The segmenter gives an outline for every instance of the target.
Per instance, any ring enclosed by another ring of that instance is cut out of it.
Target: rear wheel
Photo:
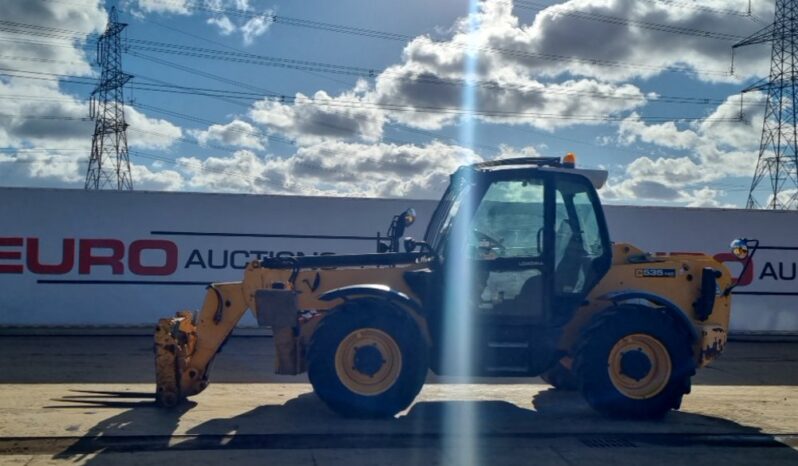
[[[351,301],[338,307],[322,320],[312,339],[308,355],[308,375],[316,393],[330,408],[342,415],[352,417],[386,417],[395,415],[410,405],[422,387],[428,368],[428,363],[426,346],[417,325],[408,315],[391,304],[375,300]]]
[[[581,391],[588,403],[598,411],[611,416],[637,418],[650,418],[661,417],[670,410],[679,408],[683,395],[690,392],[690,378],[696,373],[689,336],[671,317],[662,310],[641,306],[621,305],[596,317],[583,333],[581,341],[577,349],[574,367]]]

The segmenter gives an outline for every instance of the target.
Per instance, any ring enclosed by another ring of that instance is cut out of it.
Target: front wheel
[[[407,408],[413,401],[423,385],[428,368],[428,357],[426,345],[417,325],[409,315],[389,303],[373,300],[363,300],[346,303],[333,310],[322,321],[314,333],[308,353],[308,375],[316,393],[330,408],[342,415],[350,417],[390,417]]]
[[[679,408],[683,395],[690,392],[690,380],[696,371],[689,337],[676,321],[662,310],[642,306],[622,305],[598,315],[583,333],[581,341],[577,348],[574,366],[582,394],[591,406],[601,413],[615,417],[638,418],[654,418],[661,417],[670,410]]]
[[[577,390],[579,385],[578,380],[571,370],[566,367],[559,361],[551,368],[539,376],[547,383],[551,385],[556,389],[566,391],[570,391]]]

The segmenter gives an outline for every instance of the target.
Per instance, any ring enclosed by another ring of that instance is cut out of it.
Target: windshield
[[[433,250],[437,251],[443,238],[451,227],[461,204],[462,199],[471,191],[473,184],[466,182],[465,177],[455,175],[437,207],[429,224],[424,238],[425,242],[431,246]]]

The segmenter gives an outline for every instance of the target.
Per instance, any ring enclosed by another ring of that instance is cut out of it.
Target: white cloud
[[[0,143],[4,147],[19,148],[44,147],[62,150],[81,149],[88,151],[93,124],[87,120],[88,108],[83,100],[61,90],[56,80],[27,79],[22,77],[2,77],[0,81]],[[3,50],[0,54],[0,68],[19,70],[19,74],[26,75],[25,71],[40,73],[68,74],[84,76],[93,74],[84,49],[85,37],[80,35],[104,31],[106,21],[106,13],[96,0],[60,2],[0,0],[0,9],[3,13],[3,20],[13,23],[32,24],[47,27],[63,28],[66,23],[69,30],[78,32],[73,39],[63,41],[57,46],[43,42],[30,41],[30,34],[3,33],[14,39],[3,43]],[[47,179],[53,174],[44,168],[39,170],[33,162],[27,163],[24,172],[37,173]],[[31,61],[16,61],[12,57],[25,57]],[[25,32],[24,27],[10,29]]]
[[[88,150],[84,152],[74,151],[36,151],[23,149],[18,153],[0,154],[0,186],[30,186],[34,181],[37,186],[48,187],[54,187],[72,184],[82,184],[85,177],[86,165],[88,158]]]
[[[250,111],[250,117],[257,123],[267,126],[270,130],[280,132],[296,139],[301,143],[311,143],[330,138],[359,138],[365,141],[376,141],[381,138],[385,121],[385,112],[368,104],[368,98],[357,88],[353,91],[343,93],[336,97],[331,97],[324,91],[318,91],[311,98],[297,92],[294,104],[289,104],[266,100],[255,103]]]
[[[645,124],[635,113],[621,123],[618,130],[619,142],[629,145],[640,142],[656,147],[687,154],[655,157],[643,155],[626,165],[623,174],[612,179],[602,193],[607,200],[630,201],[651,200],[690,205],[720,206],[725,204],[717,199],[728,193],[711,186],[727,178],[752,176],[758,153],[759,139],[764,112],[761,95],[746,96],[742,110],[746,118],[741,121],[727,121],[723,119],[738,115],[740,108],[738,97],[730,97],[716,108],[706,119],[697,123],[670,122],[659,124]]]
[[[477,161],[481,158],[468,149],[436,142],[424,146],[388,144],[382,143],[369,145],[339,142],[328,142],[306,147],[301,147],[294,156],[273,164],[277,172],[287,173],[284,181],[277,185],[289,190],[310,189],[318,193],[389,197],[410,197],[415,198],[438,197],[447,184],[449,175],[463,164]]]
[[[638,113],[634,113],[621,122],[619,130],[619,138],[621,143],[628,145],[632,144],[638,140],[647,143],[652,143],[674,149],[685,149],[693,146],[699,141],[699,137],[693,130],[680,130],[673,121],[650,125],[646,125],[639,117]]]
[[[205,145],[211,142],[218,141],[223,143],[229,145],[253,149],[264,149],[265,137],[254,126],[247,122],[239,119],[235,119],[227,124],[217,124],[211,125],[206,131],[197,131],[195,130],[191,132],[200,144]]]
[[[691,199],[688,200],[686,205],[689,207],[734,207],[734,205],[720,201],[718,198],[726,194],[721,190],[717,190],[705,187],[700,189],[691,191],[690,194]]]
[[[21,149],[18,153],[0,154],[0,186],[16,186],[27,187],[33,185],[40,187],[83,187],[86,175],[87,164],[89,157],[90,150],[35,150]],[[177,171],[165,168],[161,163],[154,164],[152,168],[131,161],[131,169],[135,190],[165,190],[170,191],[183,189],[186,185],[183,176]]]
[[[252,109],[252,119],[299,140],[305,137],[358,137],[368,141],[378,140],[384,124],[391,122],[427,129],[438,129],[461,122],[465,83],[474,86],[474,108],[465,112],[489,123],[533,126],[550,130],[565,126],[604,123],[608,116],[616,116],[645,105],[648,97],[632,84],[605,82],[599,75],[554,82],[542,82],[536,75],[542,72],[539,63],[535,67],[514,57],[488,50],[496,39],[512,37],[521,42],[512,46],[521,49],[534,48],[534,28],[520,26],[508,0],[496,0],[480,3],[481,12],[473,16],[480,27],[474,32],[468,32],[466,19],[459,21],[450,40],[436,41],[427,36],[418,36],[404,48],[401,63],[389,67],[378,76],[373,87],[362,81],[349,91],[333,97],[324,91],[316,92],[311,103],[303,94],[297,94],[297,103],[260,102]],[[465,74],[466,57],[470,54],[476,57],[477,83]],[[568,71],[567,64],[557,63],[559,73]],[[469,52],[468,45],[476,42],[477,52]]]
[[[142,13],[171,14],[187,15],[191,14],[190,6],[191,4],[190,0],[135,0],[135,4]]]
[[[334,141],[301,147],[294,155],[283,158],[273,157],[263,158],[247,150],[238,151],[229,157],[213,157],[203,160],[191,157],[180,158],[180,165],[188,180],[186,186],[192,189],[232,192],[239,191],[298,194],[427,198],[437,198],[447,185],[449,175],[462,164],[481,160],[478,156],[468,149],[435,142],[425,146],[384,144],[363,144]]]
[[[166,120],[153,118],[148,117],[132,107],[126,105],[125,110],[126,121],[129,125],[128,132],[128,138],[129,146],[133,147],[149,149],[165,149],[174,144],[176,140],[182,137],[182,132],[181,128]]]
[[[255,39],[268,31],[272,23],[269,19],[271,12],[268,13],[260,16],[254,17],[245,22],[240,28],[243,38],[244,45],[251,45]]]
[[[228,36],[236,31],[236,27],[227,16],[221,15],[223,16],[213,17],[208,19],[207,23],[215,26],[219,28],[219,33],[224,36]]]
[[[193,190],[221,192],[257,192],[262,175],[266,168],[265,160],[249,150],[240,150],[228,157],[210,157],[203,159],[192,157],[182,157],[178,159],[179,166],[187,179],[186,186]]]
[[[697,77],[708,81],[733,80],[726,72],[730,68],[729,53],[734,40],[720,40],[683,33],[687,30],[733,33],[741,38],[760,30],[761,25],[744,16],[724,15],[696,8],[683,8],[667,2],[654,2],[634,0],[570,0],[547,8],[539,13],[530,27],[518,26],[510,20],[493,23],[493,31],[484,43],[488,46],[506,49],[519,49],[564,57],[580,57],[588,60],[541,60],[536,56],[522,55],[506,58],[522,66],[529,66],[554,77],[565,73],[586,76],[601,76],[605,79],[625,80],[634,77],[649,77],[662,73],[663,67],[685,67],[693,70]],[[768,58],[754,47],[737,49],[736,71],[739,78],[748,77],[767,70]],[[772,17],[772,2],[759,0],[752,3],[753,13],[769,21]],[[701,2],[702,6],[730,9],[742,9],[738,2],[723,1],[719,2]],[[573,12],[596,19],[599,15],[610,20],[593,20],[574,18]],[[665,32],[662,28],[679,28],[682,33]],[[491,4],[494,9],[508,8],[497,2]],[[644,23],[659,25],[654,28],[645,27]],[[600,66],[599,63],[610,63],[614,66]],[[615,18],[627,24],[620,26]]]
[[[259,14],[255,14],[248,0],[128,0],[133,6],[132,13],[142,18],[148,14],[165,14],[192,15],[197,9],[203,14],[209,12],[213,15],[205,21],[216,28],[221,36],[229,36],[240,31],[244,45],[251,45],[257,37],[261,36],[269,30],[272,24],[271,17],[275,11],[270,9],[264,10]],[[243,18],[248,19],[231,19],[231,15]],[[227,10],[234,10],[231,14],[227,14]],[[196,4],[199,8],[194,8]]]
[[[538,150],[533,146],[526,146],[519,148],[513,147],[502,143],[499,147],[500,153],[495,157],[498,159],[510,158],[525,157],[539,157],[541,156]]]
[[[13,78],[5,82],[0,81],[0,142],[6,147],[24,147],[39,146],[65,148],[87,147],[93,130],[93,123],[88,120],[88,107],[86,102],[61,91],[55,81],[36,81]]]
[[[131,170],[135,190],[141,190],[164,191],[175,191],[185,189],[185,181],[183,175],[174,169],[165,169],[161,163],[153,164],[153,169],[146,166],[131,163]]]
[[[175,168],[155,164],[134,167],[136,188],[178,189],[423,197],[438,195],[450,172],[465,161],[479,158],[472,151],[436,142],[422,146],[381,143],[385,125],[395,123],[433,130],[462,123],[463,81],[469,43],[476,58],[475,117],[484,122],[507,125],[527,125],[554,131],[567,126],[605,123],[602,115],[627,116],[619,125],[617,142],[648,148],[612,177],[602,196],[615,200],[641,199],[690,205],[722,205],[726,192],[716,184],[727,177],[750,176],[756,156],[762,109],[747,98],[745,123],[711,121],[737,114],[737,100],[721,104],[707,121],[698,123],[672,122],[649,124],[637,115],[656,95],[645,94],[634,84],[663,73],[662,67],[687,66],[699,81],[738,80],[767,70],[767,56],[759,49],[741,50],[737,58],[737,78],[706,72],[727,69],[730,42],[656,31],[633,24],[624,26],[569,17],[573,11],[703,30],[730,31],[745,36],[759,27],[745,17],[715,15],[698,8],[683,8],[663,2],[631,0],[570,0],[544,8],[529,24],[521,24],[509,0],[482,1],[475,17],[461,19],[448,31],[449,39],[437,41],[422,35],[407,43],[400,61],[379,75],[373,85],[362,81],[350,90],[334,95],[322,90],[286,102],[260,101],[246,115],[268,132],[282,133],[298,141],[299,148],[293,155],[264,157],[248,150],[217,158],[183,157]],[[93,123],[79,120],[86,115],[86,103],[61,91],[56,83],[0,79],[0,94],[35,96],[29,100],[0,99],[0,114],[67,117],[69,121],[0,116],[0,143],[13,147],[29,147],[57,143],[59,148],[88,149]],[[99,33],[105,26],[105,13],[97,2],[23,2],[0,0],[5,19]],[[23,179],[81,183],[78,151],[74,157],[55,153],[32,155],[26,152],[0,156]],[[72,48],[12,44],[2,55],[30,56],[43,60],[37,71],[90,75],[89,59],[76,39]],[[162,149],[170,147],[183,134],[180,126],[127,109],[131,147]],[[202,145],[219,142],[247,149],[264,150],[264,140],[250,123],[238,119],[190,132]],[[259,16],[245,15],[244,19],[219,13],[206,21],[222,35],[239,35],[246,44],[269,31],[269,10]],[[193,14],[188,2],[179,0],[132,0],[141,14]],[[206,7],[254,11],[247,0],[203,0]],[[536,147],[502,147],[499,156],[537,155]],[[754,14],[769,20],[772,14],[772,1],[753,1]],[[701,6],[726,9],[740,7],[730,1],[708,0]],[[19,63],[0,58],[1,66],[18,67]],[[467,32],[469,22],[481,25],[477,32]]]
[[[24,33],[3,32],[15,41],[4,41],[0,55],[0,67],[8,69],[22,69],[50,73],[78,75],[90,75],[91,71],[86,52],[82,47],[86,39],[78,34],[74,40],[64,40],[66,46],[60,47],[33,40],[25,28],[9,28]],[[85,34],[101,32],[105,29],[107,15],[97,0],[81,0],[65,2],[0,0],[0,10],[4,21],[48,27],[63,28],[68,25],[69,30]],[[26,60],[20,60],[14,57],[22,57]]]
[[[705,186],[699,189],[678,189],[666,183],[641,179],[628,178],[618,183],[608,182],[600,192],[602,198],[606,201],[620,203],[633,203],[671,205],[681,205],[689,207],[734,207],[734,205],[720,199],[727,194],[724,190],[716,189]]]

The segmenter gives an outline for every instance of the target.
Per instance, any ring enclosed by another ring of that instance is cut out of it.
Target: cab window
[[[592,274],[594,262],[604,255],[604,245],[595,206],[591,198],[592,189],[588,184],[562,179],[557,181],[555,227],[555,291],[565,294],[574,293],[583,293],[593,280]]]
[[[469,249],[478,251],[483,258],[541,257],[543,246],[544,206],[544,186],[542,180],[532,180],[518,180],[496,181],[489,186],[474,214],[471,225],[472,230],[469,236]]]

